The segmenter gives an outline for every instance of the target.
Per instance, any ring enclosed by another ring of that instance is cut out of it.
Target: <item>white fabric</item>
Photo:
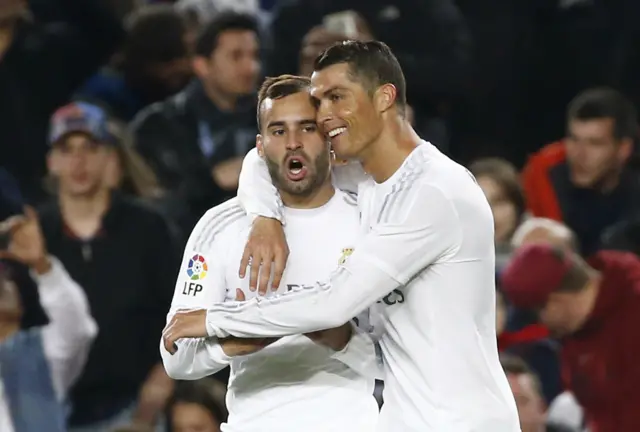
[[[42,332],[43,350],[49,365],[53,386],[59,400],[64,400],[68,390],[82,372],[91,344],[98,331],[97,325],[91,315],[87,299],[83,290],[70,276],[62,264],[55,257],[50,257],[52,265],[51,271],[43,275],[38,275],[32,272],[32,276],[37,283],[40,302],[49,319],[49,324],[43,327]],[[0,380],[0,432],[14,432],[2,384]]]
[[[504,373],[499,365],[495,328],[495,266],[492,213],[483,193],[469,172],[442,154],[428,142],[415,149],[396,173],[384,183],[376,184],[371,178],[359,185],[359,204],[365,236],[358,241],[354,252],[344,266],[340,266],[328,281],[267,299],[255,299],[242,303],[220,303],[208,309],[207,320],[209,334],[221,337],[229,334],[242,337],[277,336],[337,326],[375,303],[373,327],[382,331],[380,343],[385,367],[384,405],[380,414],[379,431],[514,432],[519,430],[516,406]],[[255,173],[245,177],[264,176],[265,170],[258,158],[255,162]],[[268,190],[243,191],[245,197],[263,196]],[[278,213],[276,197],[271,197],[271,212]]]
[[[178,352],[172,356],[161,346],[162,357],[169,376],[182,379],[196,379],[218,371],[228,365],[232,366],[226,403],[230,414],[228,423],[222,427],[224,432],[257,432],[268,431],[289,432],[310,431],[324,432],[328,431],[373,432],[379,415],[377,404],[373,396],[374,376],[364,377],[365,373],[376,374],[374,343],[366,332],[358,330],[344,351],[336,353],[302,335],[287,336],[253,355],[231,358],[226,356],[214,338],[178,341]],[[242,281],[238,276],[239,263],[250,229],[251,220],[234,199],[209,211],[196,226],[187,244],[168,321],[178,309],[207,308],[218,302],[235,300],[236,288],[241,288],[249,300],[257,295],[248,289],[248,277]],[[355,198],[337,190],[332,199],[320,208],[308,210],[285,209],[287,220],[286,232],[291,253],[284,277],[278,292],[284,292],[293,287],[311,285],[319,278],[327,277],[340,260],[349,253],[358,236],[359,218]],[[207,266],[206,277],[193,281],[188,274],[189,263],[196,255],[203,256]],[[368,328],[368,312],[358,317],[361,328]]]

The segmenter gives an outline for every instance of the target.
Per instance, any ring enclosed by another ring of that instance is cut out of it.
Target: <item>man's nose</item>
[[[330,104],[329,100],[322,100],[318,107],[316,117],[318,125],[323,125],[327,122],[332,119],[333,115]]]
[[[298,149],[302,147],[301,137],[299,132],[297,131],[293,131],[287,135],[286,146],[287,150],[294,150]]]

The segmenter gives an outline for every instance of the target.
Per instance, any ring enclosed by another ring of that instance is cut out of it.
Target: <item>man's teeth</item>
[[[302,170],[301,168],[294,168],[289,171],[294,174],[299,174]]]
[[[348,129],[345,127],[341,127],[331,130],[328,134],[330,138],[332,138],[346,131]]]

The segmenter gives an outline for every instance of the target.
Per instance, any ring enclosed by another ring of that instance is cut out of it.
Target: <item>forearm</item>
[[[239,302],[219,303],[208,309],[206,324],[208,335],[220,337],[231,335],[239,337],[275,337],[303,333],[308,333],[325,329],[339,327],[363,311],[380,298],[400,285],[399,282],[390,277],[364,256],[354,254],[345,265],[333,274],[330,280],[324,283],[317,283],[314,287],[295,290],[273,297],[257,297],[249,301]]]
[[[248,152],[244,159],[239,179],[238,192],[237,194],[241,204],[248,214],[262,216],[276,219],[284,223],[283,203],[277,190],[273,184],[266,164],[255,148]]]
[[[169,377],[179,380],[196,380],[213,374],[223,369],[229,365],[229,358],[225,354],[217,340],[214,338],[199,338],[195,339],[181,339],[176,342],[178,349],[173,355],[166,350],[162,341],[160,343],[160,350],[164,367]]]

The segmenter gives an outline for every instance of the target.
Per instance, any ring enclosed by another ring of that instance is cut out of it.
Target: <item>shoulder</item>
[[[152,127],[162,126],[162,122],[170,121],[184,113],[184,109],[186,94],[179,93],[163,101],[154,103],[141,110],[136,116],[132,122],[130,128],[136,133],[146,132]]]
[[[524,175],[531,174],[542,171],[546,172],[549,169],[565,161],[566,159],[566,149],[563,141],[558,141],[549,144],[530,156],[524,168]]]
[[[352,208],[356,210],[353,211],[357,211],[358,199],[358,195],[355,193],[339,189],[336,189],[336,194],[340,199],[341,204],[348,208]]]
[[[217,206],[212,208],[206,212],[198,222],[193,230],[189,241],[195,250],[200,250],[207,245],[211,245],[215,239],[217,243],[236,238],[246,228],[251,225],[250,219],[241,205],[238,198],[232,198]]]

